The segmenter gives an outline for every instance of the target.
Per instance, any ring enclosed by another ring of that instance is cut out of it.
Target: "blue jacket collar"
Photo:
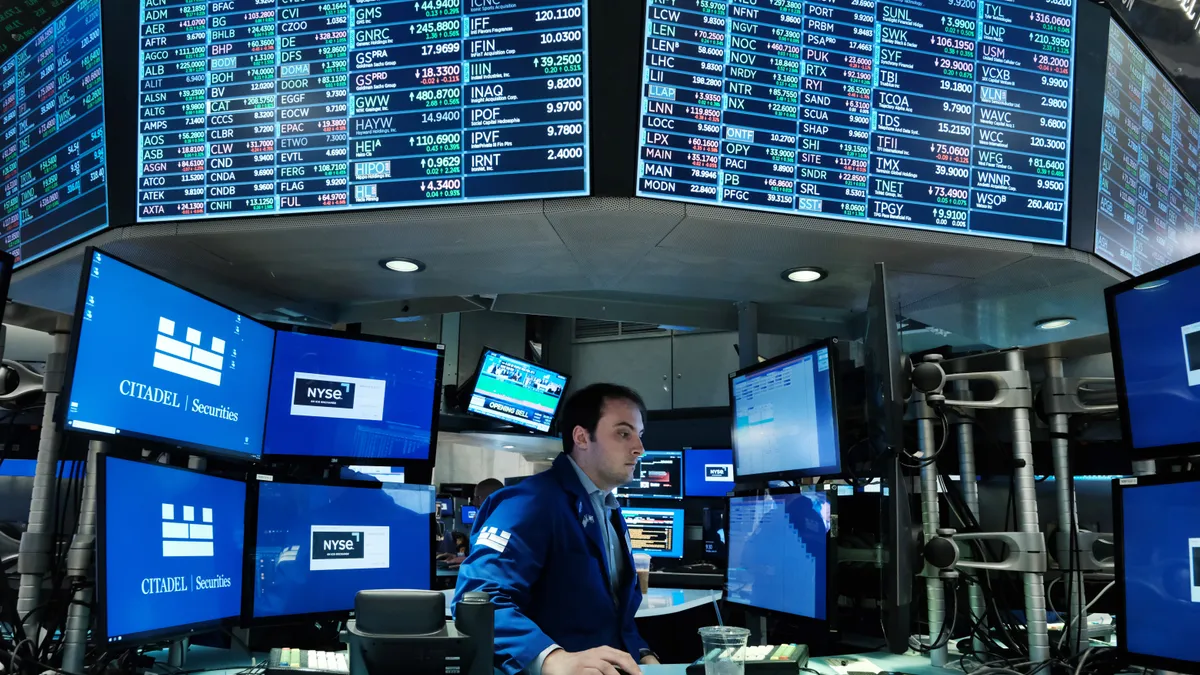
[[[562,487],[577,497],[588,498],[589,494],[580,481],[570,459],[567,454],[561,453],[554,461],[551,469]]]

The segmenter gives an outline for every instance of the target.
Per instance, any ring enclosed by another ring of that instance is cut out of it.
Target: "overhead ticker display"
[[[1110,25],[1105,95],[1095,253],[1132,275],[1146,273],[1200,251],[1200,116],[1147,56],[1114,21]]]
[[[197,218],[584,195],[588,193],[586,0],[214,0],[141,0],[138,220]]]
[[[1058,244],[1065,244],[1074,58],[1075,0],[648,0],[637,195]]]
[[[0,211],[3,225],[4,249],[15,257],[18,264],[28,262],[104,228],[108,223],[100,0],[80,0],[69,7],[0,66],[0,178],[3,182],[3,201]]]

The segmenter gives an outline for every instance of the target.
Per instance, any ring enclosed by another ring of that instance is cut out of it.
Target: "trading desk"
[[[656,588],[651,587],[641,603],[635,618],[648,618],[673,614],[710,604],[722,598],[723,591],[711,590]],[[446,597],[445,611],[447,617],[451,617],[451,604],[455,589],[447,589],[441,591]]]

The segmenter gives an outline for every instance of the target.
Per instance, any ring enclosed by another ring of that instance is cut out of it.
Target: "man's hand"
[[[550,653],[545,659],[542,666],[542,675],[619,675],[622,671],[627,675],[641,675],[641,670],[628,653],[604,646],[581,652],[573,653],[560,649]]]
[[[659,661],[654,655],[648,654],[641,659],[641,665],[660,665]]]

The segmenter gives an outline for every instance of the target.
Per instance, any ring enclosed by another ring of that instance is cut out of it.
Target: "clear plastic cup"
[[[641,592],[644,596],[648,593],[649,585],[649,575],[651,563],[651,555],[644,553],[634,553],[633,558]]]
[[[745,628],[726,626],[710,626],[699,629],[704,652],[705,675],[744,675],[744,662],[747,643],[750,631]]]

